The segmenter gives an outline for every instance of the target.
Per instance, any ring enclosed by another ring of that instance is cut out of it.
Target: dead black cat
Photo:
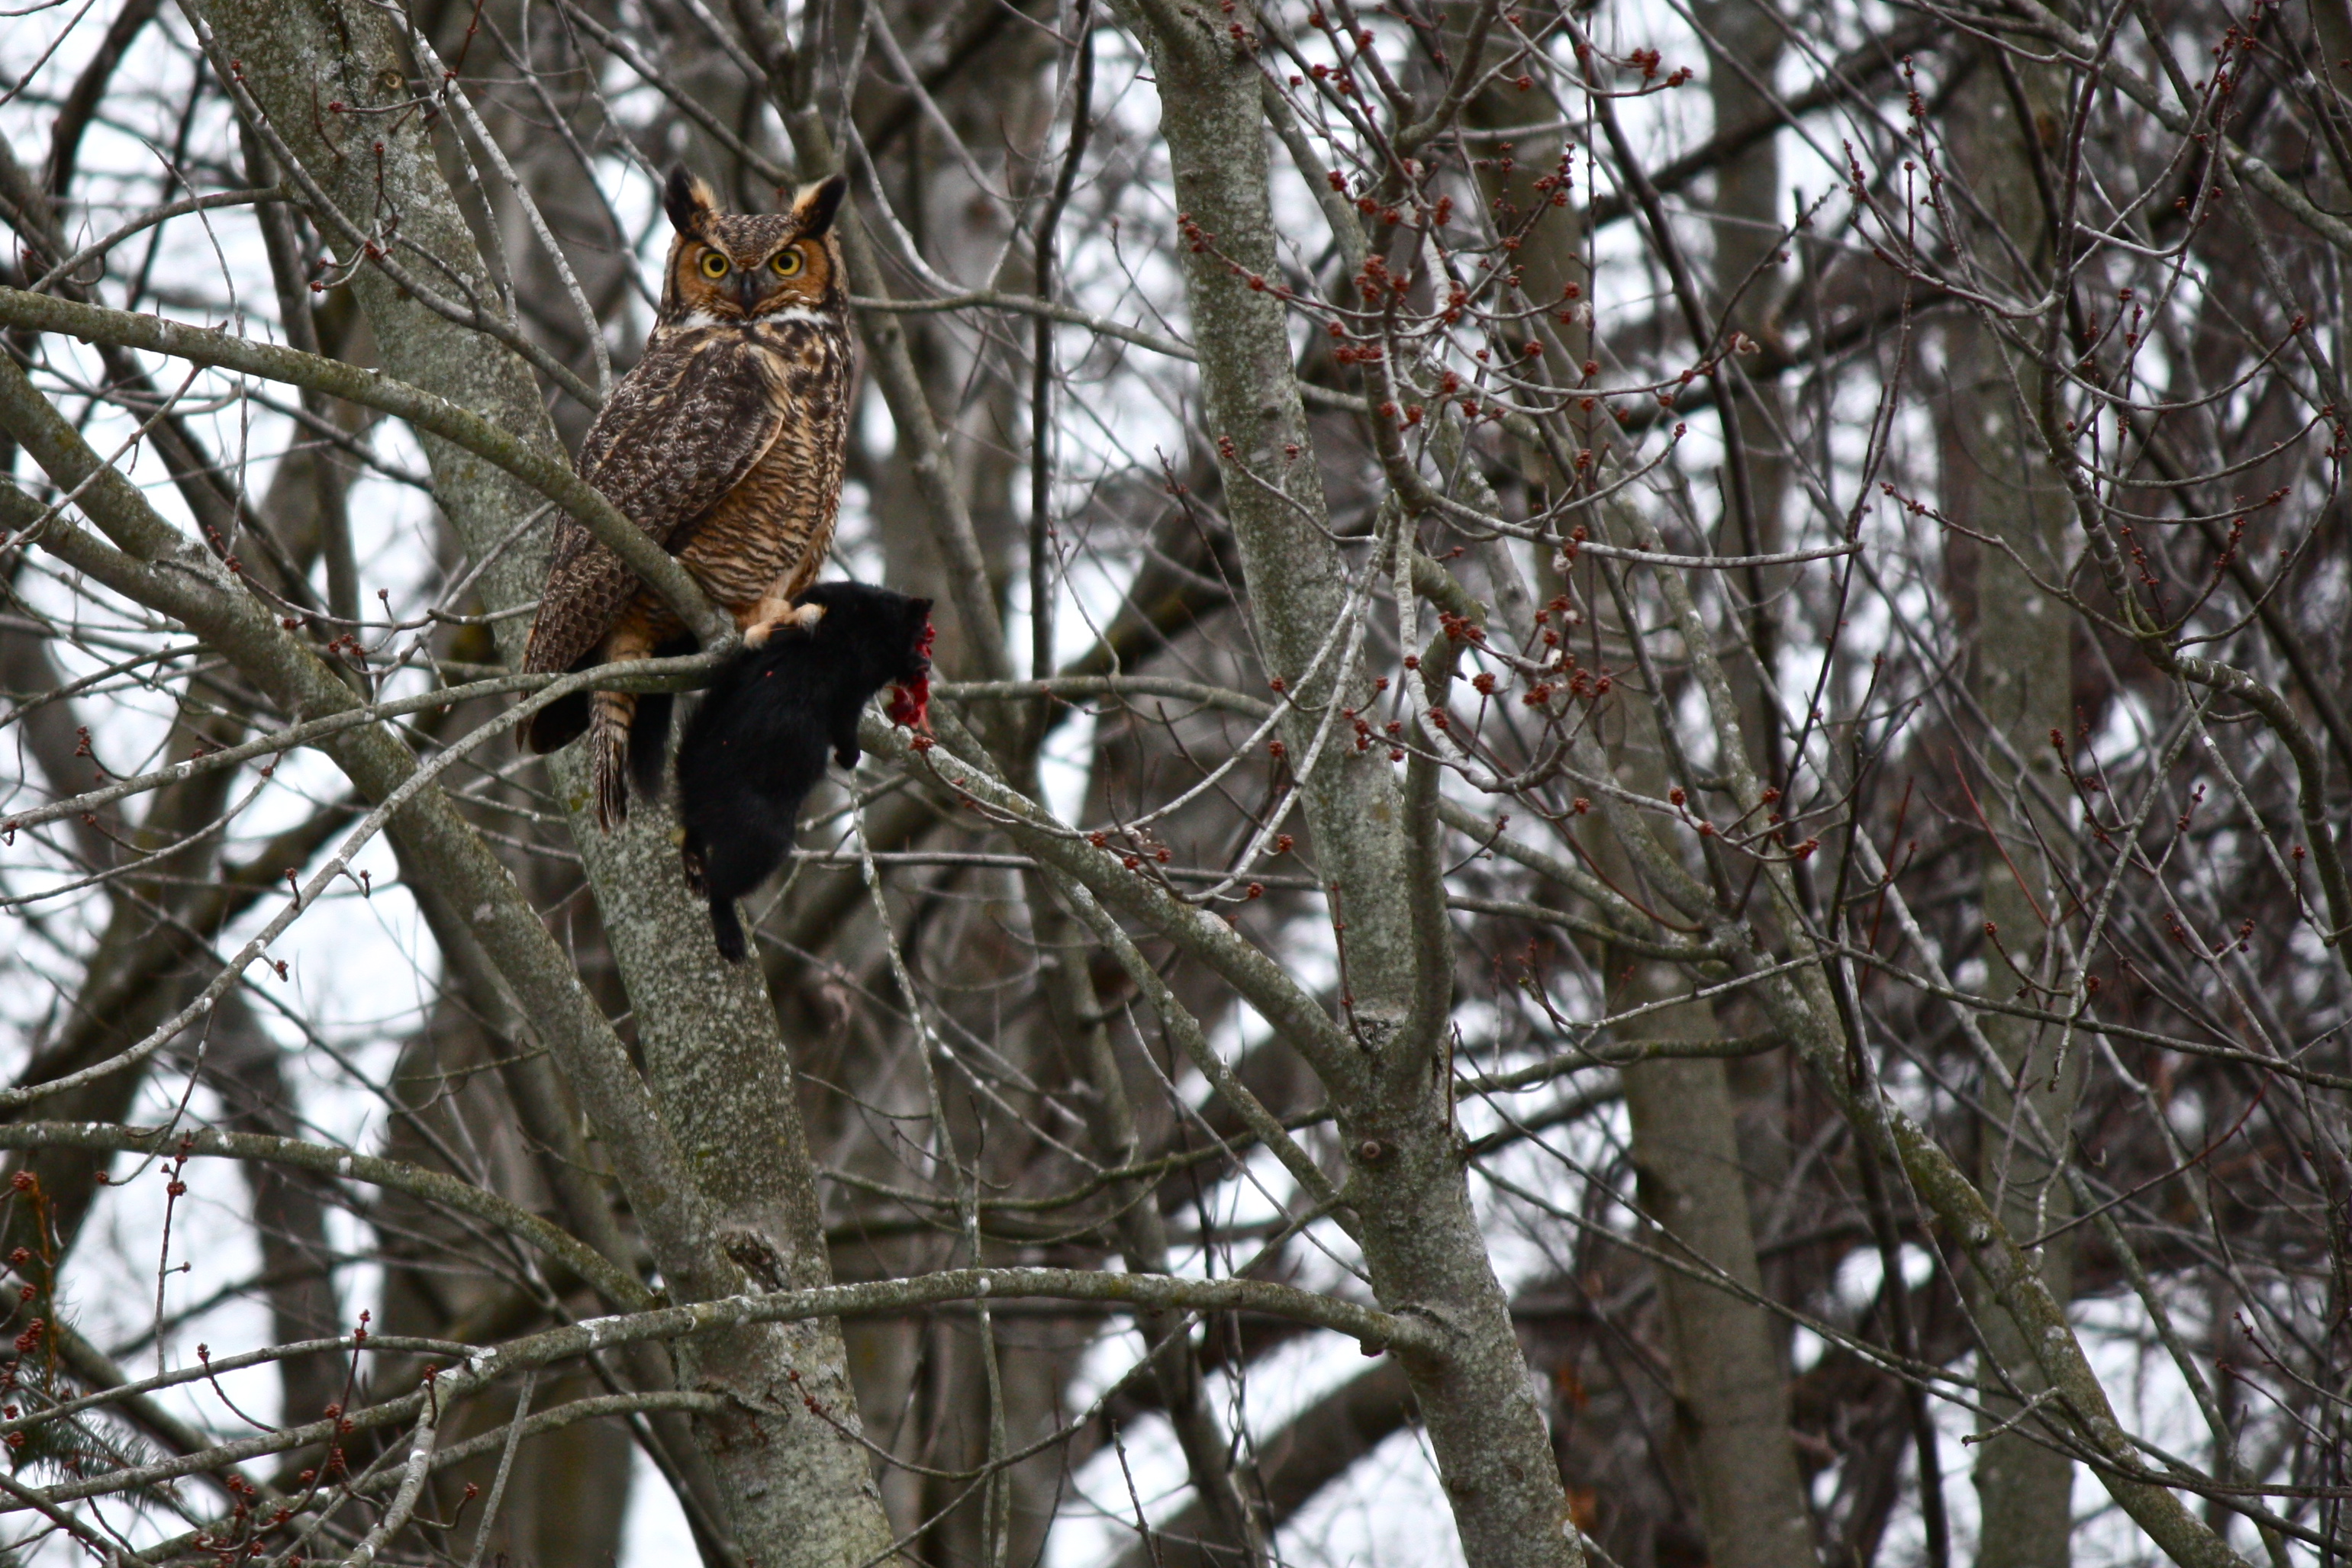
[[[866,703],[886,685],[901,688],[889,709],[893,720],[922,727],[931,642],[930,601],[866,584],[840,581],[814,585],[794,602],[823,607],[824,613],[810,630],[779,629],[764,648],[743,650],[723,665],[688,724],[677,758],[677,799],[688,883],[708,897],[719,950],[729,960],[743,959],[747,947],[734,902],[764,881],[786,857],[804,797],[824,776],[827,751],[845,768],[854,768],[861,757],[856,729]]]

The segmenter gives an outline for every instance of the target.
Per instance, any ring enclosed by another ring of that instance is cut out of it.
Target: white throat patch
[[[694,329],[729,326],[750,329],[782,323],[797,323],[812,325],[830,325],[834,319],[829,313],[807,305],[793,305],[769,311],[753,318],[733,316],[722,317],[707,310],[691,311],[673,323],[677,329]]]

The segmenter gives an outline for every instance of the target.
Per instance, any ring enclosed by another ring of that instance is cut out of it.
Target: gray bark
[[[1780,340],[1781,177],[1777,138],[1767,136],[1723,161],[1715,172],[1712,304],[1724,336],[1736,328],[1760,342]],[[1746,554],[1780,551],[1790,470],[1783,437],[1785,396],[1776,381],[1752,382],[1740,372],[1747,361],[1733,356],[1738,393],[1727,411],[1727,435],[1737,434],[1746,485],[1734,485],[1728,464],[1722,477],[1722,548]],[[1783,26],[1759,0],[1713,0],[1698,13],[1708,57],[1708,89],[1713,123],[1718,134],[1758,122],[1774,111],[1768,89],[1784,43]],[[1731,672],[1741,699],[1743,722],[1760,768],[1773,775],[1779,723],[1763,693],[1760,668],[1769,668],[1779,643],[1780,599],[1794,580],[1790,569],[1749,568],[1730,583],[1741,597],[1754,660],[1740,659]]]
[[[1477,1227],[1460,1159],[1442,1031],[1451,1001],[1451,939],[1437,881],[1434,772],[1418,779],[1413,821],[1383,753],[1335,746],[1304,789],[1303,808],[1343,953],[1346,1052],[1309,1051],[1337,1108],[1349,1166],[1346,1197],[1362,1219],[1360,1239],[1377,1298],[1445,1323],[1454,1351],[1442,1364],[1407,1363],[1467,1561],[1475,1568],[1511,1563],[1580,1568],[1581,1555],[1528,1368]],[[1258,66],[1228,42],[1222,15],[1166,0],[1141,0],[1123,11],[1152,60],[1180,208],[1207,238],[1183,254],[1210,437],[1217,444],[1256,633],[1271,671],[1308,701],[1369,706],[1368,680],[1336,688],[1329,662],[1314,681],[1303,679],[1318,646],[1345,613],[1348,564],[1324,528],[1324,500],[1278,300],[1245,281],[1276,275]],[[1296,718],[1287,731],[1291,755],[1304,757],[1312,729]]]
[[[1674,1269],[1657,1271],[1674,1354],[1678,1416],[1711,1560],[1718,1568],[1797,1568],[1818,1560],[1811,1509],[1790,1437],[1786,1329],[1763,1309]],[[1776,1112],[1780,1108],[1781,1058],[1738,1061],[1660,1061],[1626,1068],[1623,1077],[1646,1212],[1680,1246],[1751,1291],[1764,1289],[1749,1195],[1777,1189],[1787,1159]],[[1723,161],[1715,172],[1711,303],[1720,340],[1736,329],[1760,341],[1779,339],[1780,174],[1777,139],[1768,136]],[[1782,434],[1784,398],[1778,382],[1748,381],[1733,355],[1736,392],[1722,418],[1727,439],[1739,444],[1721,474],[1721,548],[1758,553],[1781,550],[1790,469]],[[1769,89],[1785,40],[1781,22],[1759,0],[1715,0],[1700,11],[1712,120],[1718,133],[1755,123],[1773,111]],[[1731,670],[1744,727],[1759,772],[1780,778],[1779,719],[1763,678],[1780,643],[1778,623],[1793,574],[1786,569],[1751,568],[1723,581],[1740,605],[1751,653]],[[1685,1022],[1703,1038],[1723,1033],[1715,1008],[1696,1003]],[[1753,1027],[1752,1010],[1735,998],[1729,1009],[1742,1028]]]
[[[756,1290],[806,1289],[833,1282],[789,1058],[759,968],[720,960],[709,935],[707,907],[686,890],[667,812],[646,801],[623,831],[599,836],[582,816],[575,830],[619,969],[629,992],[648,1080],[696,1183],[720,1248]],[[745,1330],[687,1341],[677,1348],[680,1385],[724,1392],[738,1402],[730,1416],[698,1423],[746,1557],[759,1564],[856,1563],[887,1545],[887,1526],[865,1455],[852,1437],[860,1425],[839,1324],[824,1320]],[[583,768],[558,773],[574,799],[586,800]]]
[[[1811,1514],[1790,1436],[1790,1398],[1781,1333],[1770,1313],[1730,1287],[1760,1293],[1763,1283],[1726,1061],[1664,1058],[1633,1063],[1621,1070],[1641,1207],[1657,1247],[1682,1265],[1655,1267],[1674,1381],[1674,1434],[1684,1480],[1695,1498],[1711,1563],[1717,1568],[1810,1568],[1817,1561]],[[1625,713],[1626,783],[1654,799],[1669,788],[1654,711],[1628,704]],[[1612,995],[1611,1011],[1670,998],[1687,985],[1686,977],[1620,951],[1603,956],[1607,974],[1627,978]],[[1622,1031],[1630,1040],[1715,1039],[1722,1034],[1712,1003],[1696,1000],[1646,1016]],[[1621,886],[1636,885],[1629,845],[1606,842],[1599,853]],[[1705,1277],[1719,1270],[1729,1285]]]
[[[1790,1437],[1789,1396],[1775,1322],[1765,1310],[1713,1281],[1673,1267],[1656,1270],[1674,1369],[1675,1419],[1714,1568],[1811,1568],[1816,1560],[1811,1518]],[[1731,1099],[1721,1061],[1663,1059],[1622,1070],[1642,1206],[1665,1250],[1754,1292],[1762,1288]],[[1655,1017],[1664,1039],[1683,1025],[1703,1039],[1715,1034],[1712,1009],[1702,1003]]]
[[[614,1125],[640,1115],[627,1084],[588,1092],[576,1058],[565,1063],[609,1147],[622,1140],[675,1145],[691,1193],[646,1189],[647,1170],[615,1162],[671,1291],[688,1300],[729,1293],[747,1281],[769,1289],[824,1282],[829,1274],[787,1058],[757,970],[725,965],[709,941],[706,914],[688,896],[660,812],[645,810],[625,833],[602,838],[580,817],[574,824],[636,1019],[656,1102],[672,1128]],[[680,1381],[731,1395],[728,1414],[697,1425],[747,1559],[765,1565],[859,1561],[887,1545],[888,1531],[861,1452],[837,1324],[817,1323],[738,1330],[696,1341],[681,1358]],[[385,144],[382,159],[334,138],[340,129],[311,110],[320,97],[363,108],[405,99],[411,90],[404,52],[388,19],[372,7],[327,0],[294,6],[229,0],[196,6],[290,152],[346,214],[397,211],[400,239],[436,256],[488,303],[497,298],[471,234],[441,176],[417,116],[353,116]],[[372,268],[361,267],[355,284],[388,371],[478,413],[552,452],[556,439],[527,367],[496,341],[429,311]],[[538,497],[488,464],[427,437],[439,503],[470,553],[485,554],[538,505]],[[505,553],[479,581],[485,601],[500,607],[535,597],[544,550],[544,535]],[[558,789],[568,800],[584,798],[575,769],[558,759]],[[499,627],[510,659],[525,622],[509,620]],[[525,996],[522,1015],[543,1030],[552,1021]],[[628,1071],[616,1056],[597,1061],[599,1075]]]
[[[1985,926],[1985,994],[2007,999],[2029,984],[2063,988],[2071,982],[2055,923],[2067,897],[2068,786],[2060,770],[2073,731],[2072,612],[2042,585],[2065,579],[2072,532],[2071,502],[2034,434],[2043,371],[1972,319],[1955,328],[1945,477],[1951,515],[1991,541],[1975,547],[1975,651],[1970,685],[1991,741],[1973,769],[1985,834],[1978,863]],[[2083,1084],[2080,1054],[2059,1071],[2057,1030],[1989,1012],[1981,1026],[2008,1079],[1986,1072],[1978,1179],[2012,1235],[2024,1241],[2061,1225],[2074,1213],[2071,1195],[2037,1126],[2063,1142]],[[2048,85],[2031,68],[2007,81],[1988,63],[1966,87],[1958,142],[1975,193],[2035,270],[2050,266],[2049,227],[2033,166],[2037,145],[2049,146],[2063,106],[2038,99]],[[2070,1554],[2074,1463],[2047,1444],[2040,1418],[2032,1416],[1980,1446],[1973,1476],[1980,1504],[1979,1568],[2064,1568]],[[1973,1299],[1983,1338],[1979,1373],[1988,1427],[2017,1417],[2021,1401],[2047,1388],[2021,1325],[1979,1283]],[[2061,1306],[2072,1296],[2072,1234],[2036,1249],[2041,1280]],[[2039,277],[2014,280],[2029,293],[2042,287]]]

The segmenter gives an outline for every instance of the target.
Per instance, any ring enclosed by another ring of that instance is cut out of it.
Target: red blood
[[[929,733],[928,706],[929,698],[929,680],[927,667],[925,674],[913,682],[894,685],[886,714],[890,722],[925,734]],[[919,652],[928,663],[935,643],[936,628],[927,622]]]
[[[925,676],[910,684],[894,686],[887,715],[891,723],[928,733],[929,677]]]

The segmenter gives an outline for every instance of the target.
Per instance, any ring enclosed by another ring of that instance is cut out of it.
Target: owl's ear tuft
[[[846,191],[848,183],[845,173],[837,172],[825,179],[803,187],[793,199],[789,214],[803,235],[815,236],[824,235],[834,223]]]
[[[706,182],[691,173],[682,162],[673,166],[667,178],[664,190],[664,207],[672,224],[681,234],[698,235],[702,220],[718,209],[715,193]]]

